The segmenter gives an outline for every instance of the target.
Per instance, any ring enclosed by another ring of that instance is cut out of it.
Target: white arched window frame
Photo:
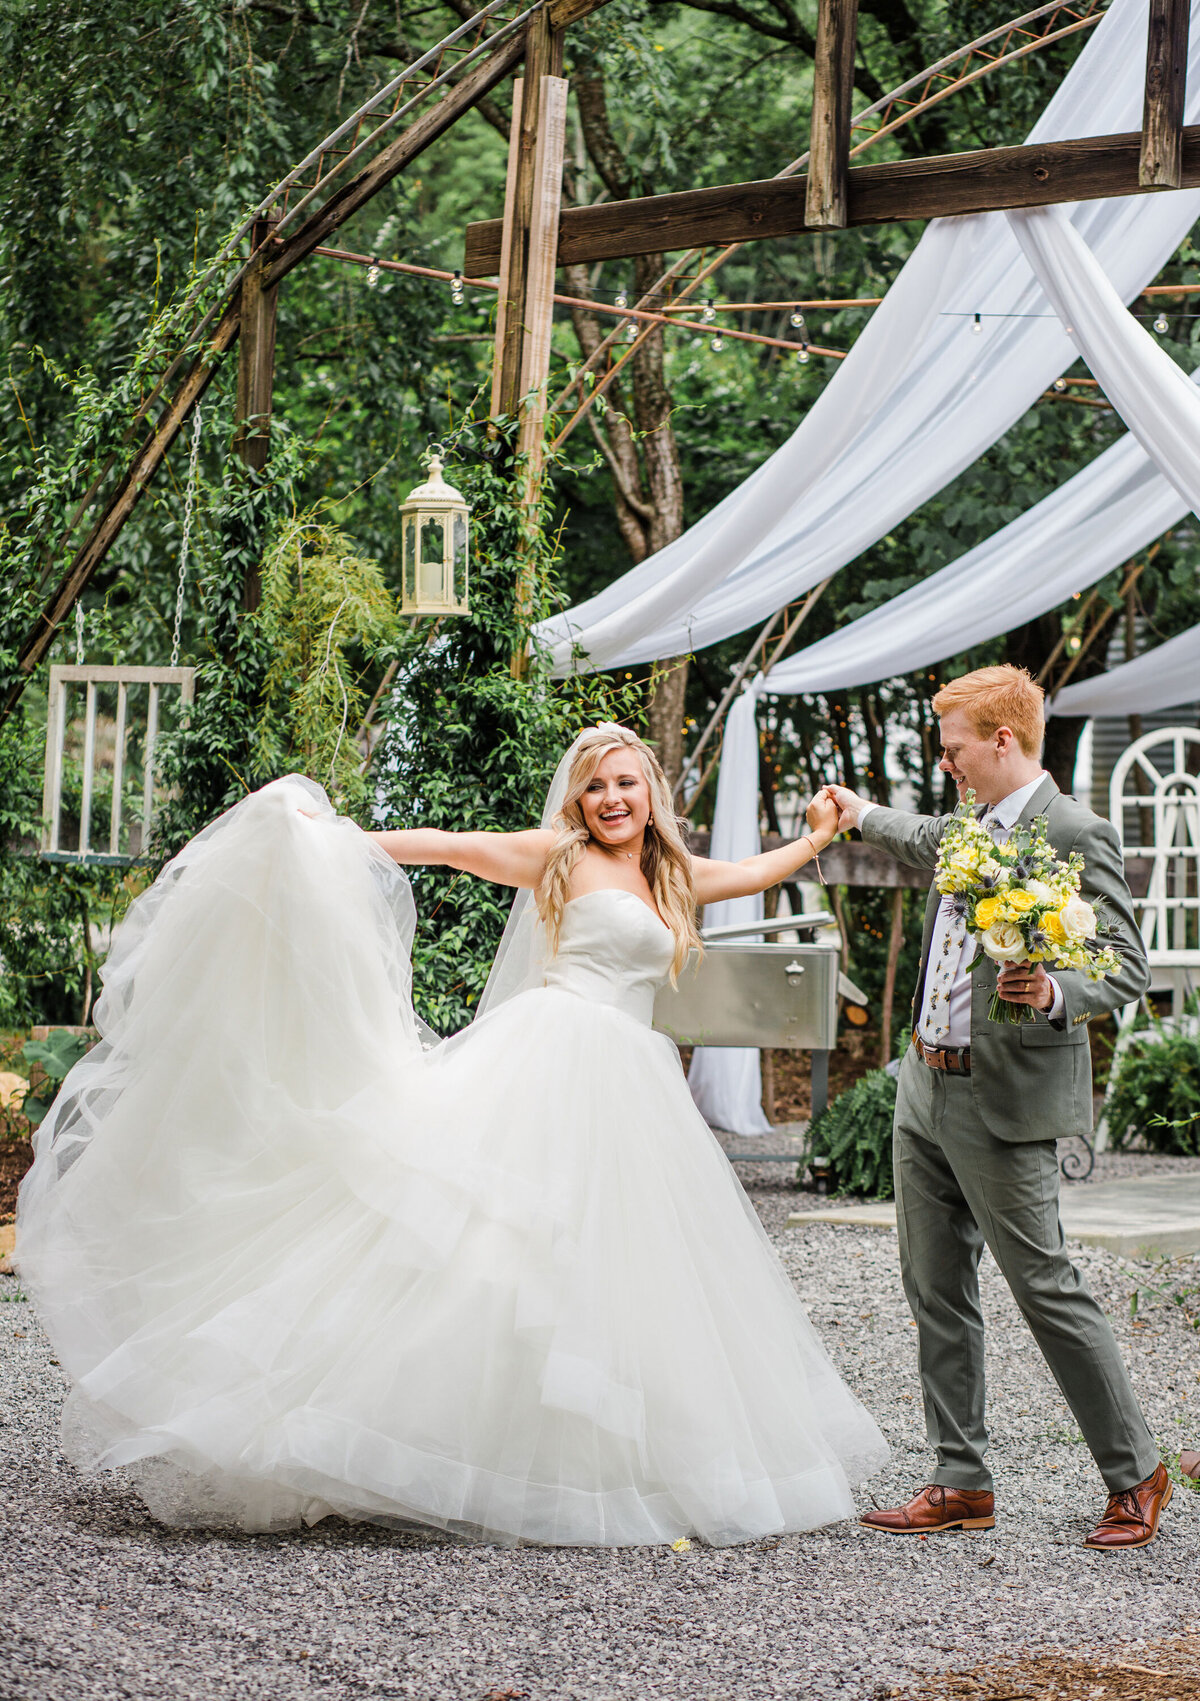
[[[1127,862],[1137,861],[1149,866],[1146,890],[1134,903],[1152,969],[1181,970],[1171,983],[1181,988],[1200,968],[1200,728],[1166,728],[1141,735],[1118,759],[1110,780],[1109,816],[1117,830]]]
[[[1143,734],[1124,751],[1111,772],[1108,814],[1118,833],[1130,874],[1140,865],[1146,877],[1144,893],[1134,898],[1134,909],[1146,947],[1151,973],[1151,990],[1171,990],[1173,1021],[1182,1022],[1186,998],[1200,983],[1200,771],[1200,728],[1169,727]],[[1130,1043],[1137,1005],[1121,1011],[1109,1082],[1116,1074],[1119,1057]],[[1108,1129],[1103,1115],[1096,1131],[1096,1152],[1106,1149]]]

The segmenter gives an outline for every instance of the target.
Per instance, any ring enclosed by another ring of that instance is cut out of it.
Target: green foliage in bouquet
[[[830,1191],[884,1198],[894,1197],[892,1138],[897,1092],[897,1079],[883,1069],[871,1071],[829,1105],[811,1124],[808,1159],[823,1158],[828,1162]]]
[[[1120,1056],[1104,1111],[1113,1144],[1119,1149],[1141,1140],[1153,1151],[1187,1156],[1200,1154],[1200,1037],[1173,1031],[1158,1022],[1134,1037],[1129,1049]]]

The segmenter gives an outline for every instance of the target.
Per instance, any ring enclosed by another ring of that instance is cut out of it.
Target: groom
[[[1074,849],[1086,858],[1081,891],[1109,920],[1120,967],[1102,981],[1090,982],[1079,972],[1013,964],[999,974],[990,959],[968,975],[975,947],[948,899],[931,890],[926,911],[911,1040],[900,1069],[893,1141],[901,1275],[917,1327],[927,1435],[938,1456],[932,1479],[906,1506],[866,1514],[861,1522],[883,1532],[913,1535],[994,1525],[993,1482],[986,1463],[984,1340],[976,1269],[988,1244],[1093,1454],[1109,1492],[1108,1506],[1085,1545],[1108,1551],[1152,1542],[1171,1489],[1107,1320],[1066,1253],[1059,1217],[1056,1138],[1089,1133],[1093,1118],[1088,1020],[1144,994],[1149,978],[1114,828],[1060,790],[1039,762],[1044,733],[1042,691],[1022,669],[994,665],[953,680],[934,697],[943,753],[939,767],[953,778],[961,801],[969,788],[996,838],[1045,815],[1050,842],[1063,859]],[[871,804],[844,786],[829,786],[842,830],[852,827],[903,862],[933,870],[948,816],[919,816]],[[990,1022],[987,1007],[996,989],[1004,1001],[1032,1006],[1037,1018],[1019,1025]]]

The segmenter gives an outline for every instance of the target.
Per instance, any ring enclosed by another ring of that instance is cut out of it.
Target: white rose
[[[1094,937],[1097,929],[1097,920],[1094,908],[1077,894],[1073,894],[1063,906],[1060,913],[1063,926],[1069,941],[1078,942]]]
[[[1039,905],[1044,905],[1052,908],[1057,906],[1059,900],[1051,886],[1043,880],[1034,878],[1026,881],[1025,887],[1037,901]]]
[[[1027,947],[1020,928],[1012,922],[997,921],[981,935],[981,943],[986,954],[993,960],[1003,964],[1012,963],[1022,960],[1027,956]]]

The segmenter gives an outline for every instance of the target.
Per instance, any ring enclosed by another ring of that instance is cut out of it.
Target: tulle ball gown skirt
[[[567,906],[561,948],[541,986],[511,999],[447,1042],[425,1046],[410,1001],[411,896],[402,874],[309,783],[291,778],[251,796],[192,842],[130,911],[109,957],[97,1022],[105,1038],[73,1071],[41,1131],[19,1203],[17,1261],[73,1386],[62,1423],[65,1450],[81,1468],[126,1467],[153,1515],[167,1523],[270,1531],[330,1516],[430,1527],[502,1543],[649,1545],[692,1535],[718,1545],[818,1526],[853,1513],[849,1484],[879,1466],[887,1452],[876,1425],[836,1375],[724,1156],[693,1106],[672,1045],[648,1026],[653,993],[670,965],[671,938],[655,914],[629,893],[594,893]]]

